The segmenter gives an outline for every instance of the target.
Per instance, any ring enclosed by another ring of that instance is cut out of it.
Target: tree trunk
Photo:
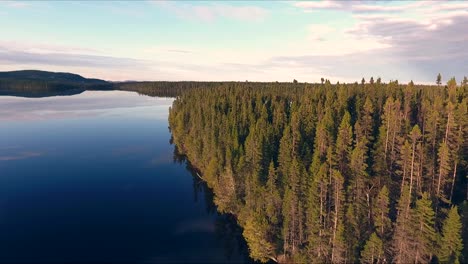
[[[450,197],[450,201],[452,201],[453,194],[454,190],[455,180],[456,180],[457,166],[458,160],[455,160],[454,169],[452,182],[451,191]]]

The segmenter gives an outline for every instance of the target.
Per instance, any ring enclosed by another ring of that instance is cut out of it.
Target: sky
[[[444,81],[453,76],[459,80],[468,75],[468,1],[328,1],[108,1],[0,1],[0,71],[31,69],[77,73],[90,78],[99,78],[113,81],[140,80],[251,81],[286,81],[319,82],[322,77],[335,82],[351,82],[380,77],[384,81],[397,80],[401,82],[434,83],[438,72],[442,74]]]

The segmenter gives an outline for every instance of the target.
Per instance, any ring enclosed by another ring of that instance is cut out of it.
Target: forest
[[[436,85],[399,84],[397,80],[383,83],[380,78],[348,84],[332,84],[328,79],[314,84],[295,82],[289,83],[270,83],[238,82],[201,84],[178,94],[169,112],[169,122],[174,142],[179,152],[185,155],[214,193],[218,211],[235,215],[249,247],[250,256],[259,262],[305,263],[468,263],[467,239],[468,209],[468,139],[468,82],[466,77],[459,84],[453,77],[443,86],[439,75]]]

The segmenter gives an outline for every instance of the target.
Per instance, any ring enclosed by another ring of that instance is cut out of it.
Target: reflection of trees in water
[[[242,235],[242,230],[236,221],[235,216],[226,214],[221,215],[217,212],[218,216],[215,221],[215,231],[216,237],[219,242],[223,244],[225,255],[227,259],[232,260],[238,255],[240,259],[243,263],[256,263],[249,258],[248,249],[247,245]]]
[[[235,216],[228,214],[220,214],[217,210],[216,206],[214,203],[214,194],[207,186],[205,182],[197,176],[197,171],[186,158],[186,156],[179,153],[177,146],[174,146],[173,162],[180,164],[186,163],[186,169],[191,173],[193,181],[193,187],[194,201],[199,202],[199,196],[203,194],[207,213],[211,215],[216,215],[215,220],[215,235],[218,242],[223,244],[225,257],[229,260],[234,262],[251,263],[255,263],[249,258],[248,249],[246,242],[242,235],[242,230],[237,223]]]
[[[186,164],[186,169],[191,173],[193,181],[194,197],[194,201],[197,202],[198,200],[198,195],[200,194],[204,195],[204,197],[207,213],[212,214],[217,212],[215,204],[213,203],[214,197],[212,191],[207,187],[205,182],[197,175],[198,171],[193,167],[187,159],[185,155],[179,153],[177,146],[174,146],[173,159],[174,162],[180,164]]]
[[[78,88],[74,89],[63,89],[58,90],[56,89],[40,90],[28,89],[18,90],[12,89],[10,90],[6,89],[2,89],[0,86],[0,96],[14,96],[18,97],[37,98],[57,96],[70,96],[79,94],[84,93],[85,89]]]

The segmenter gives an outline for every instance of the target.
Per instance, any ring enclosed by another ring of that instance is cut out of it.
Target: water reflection
[[[190,263],[249,262],[247,251],[239,229],[232,216],[218,214],[212,200],[212,193],[196,175],[184,157],[177,154],[175,146],[171,145],[167,121],[168,109],[173,99],[142,96],[135,93],[117,91],[109,92],[87,91],[74,96],[37,98],[0,97],[0,263],[23,262],[61,263],[102,262],[110,263],[119,262],[140,263],[155,262]]]
[[[9,96],[2,96],[0,108],[0,121],[27,121],[57,119],[69,119],[83,117],[114,116],[125,116],[130,117],[137,114],[139,118],[145,117],[163,119],[167,119],[167,108],[172,104],[173,98],[158,98],[145,96],[130,92],[116,91],[87,91],[75,96],[69,96],[34,98],[28,98]],[[155,106],[164,111],[154,111]],[[146,112],[141,110],[146,108]],[[138,109],[138,113],[134,112]]]
[[[256,263],[248,257],[248,248],[244,238],[242,236],[242,229],[237,224],[235,217],[229,214],[219,214],[214,203],[214,195],[203,180],[199,178],[197,170],[190,164],[185,155],[180,154],[176,145],[174,145],[173,160],[176,163],[181,164],[185,164],[187,170],[191,173],[193,181],[193,187],[194,201],[196,204],[199,200],[198,196],[203,194],[203,199],[205,202],[207,214],[215,214],[218,216],[215,220],[214,226],[214,230],[217,240],[222,243],[225,250],[225,255],[227,259],[232,259],[240,254],[244,256],[240,260],[245,263]],[[172,143],[172,137],[171,139],[171,145]]]

